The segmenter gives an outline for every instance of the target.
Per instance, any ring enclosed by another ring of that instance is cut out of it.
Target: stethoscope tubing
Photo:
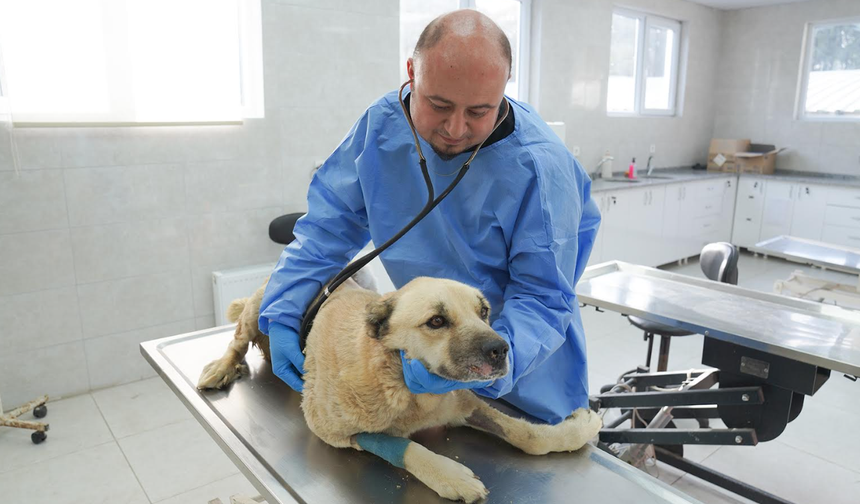
[[[324,302],[340,285],[397,241],[433,210],[457,185],[469,170],[471,163],[486,140],[482,141],[475,149],[461,168],[457,176],[441,195],[434,199],[434,189],[420,144],[416,130],[403,100],[402,94],[405,87],[413,82],[409,80],[401,86],[398,95],[401,107],[411,130],[419,158],[419,163],[428,192],[428,200],[421,212],[396,234],[383,244],[359,259],[349,264],[327,283],[309,306],[302,319],[299,335],[300,350],[304,351],[307,338],[313,325],[313,321]],[[506,107],[505,113],[498,119],[488,138],[506,118],[510,110],[510,105],[504,97]]]

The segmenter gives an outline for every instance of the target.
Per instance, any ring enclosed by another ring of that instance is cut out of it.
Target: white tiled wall
[[[685,91],[680,100],[681,115],[675,117],[629,118],[607,117],[606,99],[610,52],[610,28],[614,2],[606,0],[536,0],[533,15],[533,30],[540,41],[535,50],[539,55],[531,84],[541,116],[548,121],[564,121],[566,125],[566,143],[569,148],[580,147],[580,160],[588,170],[592,170],[608,147],[615,159],[613,170],[624,170],[634,156],[640,167],[645,165],[651,143],[656,146],[655,167],[686,166],[705,161],[712,132],[715,106],[713,99],[717,78],[723,12],[681,0],[627,0],[619,5],[683,22],[684,38],[689,40]]]
[[[814,122],[794,119],[794,112],[805,26],[807,22],[823,21],[860,16],[860,2],[851,0],[815,0],[805,2],[727,12],[724,17],[720,70],[715,100],[718,105],[715,119],[714,136],[726,138],[751,138],[754,142],[774,144],[789,149],[777,157],[777,168],[802,171],[860,175],[860,122]]]
[[[42,394],[62,396],[140,379],[154,374],[137,349],[139,342],[212,326],[214,321],[210,274],[214,270],[275,261],[283,248],[268,240],[268,222],[283,213],[305,210],[305,194],[314,162],[329,155],[367,104],[398,85],[399,4],[397,0],[262,0],[266,119],[251,120],[242,126],[185,127],[20,129],[15,132],[23,171],[17,176],[11,162],[8,131],[0,129],[0,392],[8,409]]]

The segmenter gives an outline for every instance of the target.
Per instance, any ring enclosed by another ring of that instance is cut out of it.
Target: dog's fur
[[[302,408],[309,428],[330,446],[362,450],[355,438],[360,433],[380,433],[405,438],[419,430],[440,426],[469,426],[500,437],[529,454],[577,450],[598,433],[602,421],[589,409],[579,409],[559,425],[534,424],[502,414],[465,389],[442,394],[412,394],[405,384],[399,351],[403,349],[408,357],[420,360],[433,373],[457,381],[485,381],[507,374],[506,342],[489,327],[489,305],[478,290],[450,280],[418,278],[395,292],[381,296],[350,281],[343,285],[322,305],[307,340]],[[205,366],[198,388],[223,388],[246,371],[242,360],[252,342],[270,360],[267,336],[258,330],[257,321],[264,285],[251,297],[232,302],[227,317],[237,322],[236,334],[223,357]],[[414,442],[409,443],[403,457],[405,468],[444,498],[473,502],[486,496],[489,492],[467,467],[433,452]]]

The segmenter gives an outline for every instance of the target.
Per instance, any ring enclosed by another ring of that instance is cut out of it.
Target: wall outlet
[[[651,144],[650,147],[650,153],[653,154],[656,152],[656,146],[655,144]]]
[[[575,156],[579,156],[580,154],[580,147],[578,146],[573,146],[572,149],[572,154]]]

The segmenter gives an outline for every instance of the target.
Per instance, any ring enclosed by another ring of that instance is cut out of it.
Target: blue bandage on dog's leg
[[[408,438],[395,437],[379,433],[361,433],[356,436],[356,440],[360,447],[364,450],[374,454],[387,461],[393,465],[400,468],[405,468],[404,460],[404,456],[406,449],[411,442]]]

